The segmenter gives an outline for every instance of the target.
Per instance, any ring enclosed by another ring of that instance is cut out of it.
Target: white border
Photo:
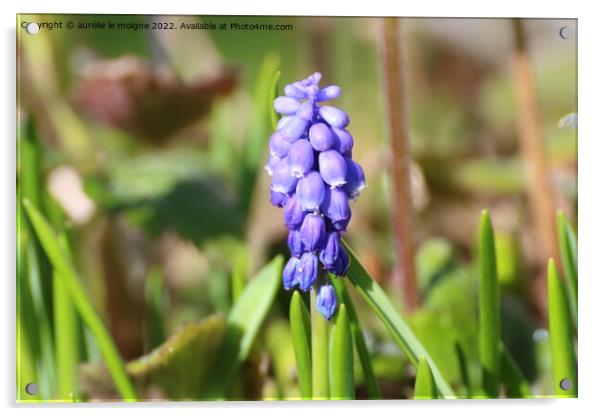
[[[2,24],[2,74],[1,79],[3,96],[0,100],[0,124],[5,132],[2,150],[2,197],[0,223],[2,234],[0,261],[3,271],[1,293],[2,322],[0,380],[1,407],[6,406],[8,415],[26,415],[44,413],[59,415],[104,414],[109,410],[147,416],[163,414],[173,409],[180,415],[256,413],[266,415],[303,415],[316,410],[327,412],[341,411],[350,414],[363,414],[374,406],[382,414],[441,413],[448,415],[500,415],[544,412],[548,415],[591,414],[588,409],[599,408],[601,367],[600,328],[602,284],[602,263],[600,259],[600,244],[602,208],[600,193],[602,136],[600,126],[602,122],[600,44],[602,22],[591,1],[560,1],[530,2],[523,0],[506,0],[495,2],[469,1],[464,0],[404,2],[394,5],[391,0],[373,0],[357,3],[316,0],[290,2],[276,1],[243,1],[195,2],[180,0],[152,3],[147,0],[88,2],[60,0],[44,3],[31,0],[22,0],[18,4],[8,1],[2,3],[0,17]],[[580,296],[579,399],[565,400],[487,400],[422,402],[400,401],[393,402],[263,403],[209,403],[45,406],[33,408],[14,405],[14,342],[15,217],[15,85],[15,16],[16,12],[159,14],[203,14],[356,15],[375,16],[384,15],[474,17],[575,17],[579,19],[579,237],[581,279]]]

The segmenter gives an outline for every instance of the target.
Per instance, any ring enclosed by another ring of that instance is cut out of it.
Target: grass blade
[[[297,375],[302,399],[311,399],[312,393],[311,348],[310,350],[311,331],[310,314],[298,291],[295,291],[292,296],[290,306],[290,322],[292,338],[296,361],[297,371]]]
[[[330,398],[336,400],[350,400],[355,398],[355,391],[353,365],[354,361],[352,336],[345,304],[343,303],[339,307],[334,320],[330,340],[330,353],[329,357],[330,373]]]
[[[155,267],[150,270],[145,283],[145,301],[147,313],[146,326],[146,337],[149,350],[157,347],[163,343],[167,337],[167,331],[165,326],[166,320],[166,315],[167,303],[165,293],[164,278],[160,268]]]
[[[251,202],[258,172],[260,166],[263,162],[266,155],[266,144],[269,138],[269,132],[271,121],[272,103],[275,86],[279,77],[279,73],[278,68],[280,64],[280,59],[278,55],[272,53],[268,53],[263,60],[255,85],[253,100],[253,118],[248,130],[250,134],[245,141],[242,156],[243,160],[242,169],[240,173],[240,185],[238,188],[241,194],[241,206],[244,212],[248,212]]]
[[[427,360],[422,357],[419,361],[416,378],[414,392],[414,399],[437,399],[437,390],[434,379]]]
[[[50,309],[45,301],[43,275],[40,265],[40,257],[32,239],[27,245],[27,274],[29,281],[30,297],[35,319],[33,330],[40,335],[37,335],[39,344],[38,350],[39,354],[36,361],[37,370],[39,379],[37,383],[40,387],[40,396],[46,400],[50,399],[55,395],[54,387],[56,378],[53,341],[54,339],[49,310]]]
[[[53,229],[42,215],[28,200],[24,200],[23,204],[34,229],[49,260],[66,287],[75,306],[82,318],[93,334],[118,391],[122,398],[127,401],[136,401],[137,395],[126,373],[124,364],[114,343],[107,329],[102,320],[87,297],[84,289],[71,263],[61,247]]]
[[[219,400],[226,399],[240,365],[246,360],[260,327],[266,316],[274,300],[279,286],[283,262],[283,256],[277,256],[268,264],[261,269],[258,273],[247,285],[244,291],[238,300],[233,306],[228,315],[226,333],[214,366],[213,377],[204,395],[208,399],[215,399]]]
[[[311,290],[311,326],[312,330],[311,334],[312,338],[312,391],[313,399],[326,400],[330,398],[329,373],[329,324],[317,310],[316,290]]]
[[[506,388],[507,393],[507,397],[516,398],[525,398],[532,397],[532,393],[528,381],[522,372],[520,368],[506,347],[502,344],[501,365],[501,380]]]
[[[578,303],[578,265],[577,240],[574,231],[563,212],[559,210],[557,213],[557,232],[559,243],[562,267],[567,282],[568,296],[569,303],[575,325],[577,325]]]
[[[483,375],[483,389],[486,396],[497,397],[499,388],[501,331],[500,322],[500,299],[497,275],[493,227],[488,213],[485,209],[481,214],[478,250],[479,272],[479,354]]]
[[[550,259],[548,265],[548,313],[552,358],[552,364],[556,396],[561,397],[577,397],[577,365],[572,334],[571,317],[565,289],[558,273],[553,259]],[[567,379],[570,386],[565,390],[561,388],[561,380]]]
[[[336,292],[338,299],[345,304],[348,318],[362,370],[364,377],[364,383],[366,388],[367,394],[370,399],[381,399],[382,395],[374,374],[370,354],[368,350],[360,322],[351,298],[345,286],[343,279],[336,278],[330,274],[330,280]]]
[[[354,286],[362,295],[367,302],[379,317],[395,341],[399,346],[413,366],[417,368],[420,358],[424,358],[428,361],[440,395],[446,398],[452,398],[456,397],[455,393],[443,377],[441,372],[424,347],[397,311],[382,288],[374,281],[360,263],[352,250],[347,243],[344,243],[350,257],[351,262],[349,270],[347,275],[350,281]]]

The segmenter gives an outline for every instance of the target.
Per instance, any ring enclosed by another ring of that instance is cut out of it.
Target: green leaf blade
[[[248,283],[240,297],[229,312],[227,319],[227,328],[222,345],[214,366],[214,376],[204,395],[206,399],[219,400],[226,399],[228,395],[236,374],[240,366],[247,358],[260,327],[266,316],[274,300],[279,286],[283,263],[283,256],[277,256],[259,271],[257,275]]]
[[[424,347],[412,331],[408,325],[399,314],[389,299],[384,291],[370,276],[358,260],[355,254],[346,242],[344,242],[351,261],[349,270],[347,274],[350,281],[376,313],[391,335],[415,368],[418,366],[419,360],[422,357],[428,361],[440,395],[446,398],[456,398],[455,393],[444,378],[441,372]]]
[[[499,388],[500,366],[500,350],[501,338],[499,285],[497,277],[497,270],[493,227],[488,212],[484,210],[481,215],[479,234],[478,254],[479,268],[479,354],[483,375],[483,385],[484,393],[489,397],[497,397]]]
[[[329,362],[330,368],[330,398],[336,400],[350,400],[355,398],[354,374],[353,369],[353,341],[345,304],[340,305],[333,322],[333,327],[331,332]]]
[[[421,400],[436,399],[437,397],[437,390],[434,378],[427,360],[422,357],[419,361],[416,378],[414,392],[414,399],[423,399]]]
[[[311,357],[311,331],[310,314],[298,291],[295,291],[291,299],[290,308],[290,324],[294,351],[296,360],[297,370],[297,375],[302,399],[311,399],[312,395],[312,380]]]
[[[550,259],[548,265],[548,315],[552,357],[552,365],[556,392],[556,396],[561,397],[577,397],[577,364],[572,333],[571,317],[565,289],[558,273],[553,259]],[[570,387],[565,390],[561,387],[561,380],[568,380]]]
[[[336,292],[338,299],[345,305],[350,326],[356,349],[362,369],[364,377],[364,382],[368,397],[375,400],[382,399],[382,394],[379,386],[376,380],[372,364],[370,353],[367,346],[361,324],[358,317],[352,300],[344,284],[344,279],[340,279],[330,275],[330,280]]]
[[[316,290],[311,290],[311,324],[312,330],[311,334],[312,348],[312,396],[314,400],[326,400],[330,398],[329,365],[329,324],[318,311],[317,307]]]
[[[101,351],[119,394],[125,401],[137,401],[137,395],[126,373],[124,364],[118,351],[107,329],[87,296],[71,263],[59,245],[57,236],[50,225],[38,210],[26,199],[23,205],[41,244],[54,269],[62,279],[78,312],[94,336]]]
[[[528,398],[533,396],[528,381],[522,372],[520,368],[508,350],[505,345],[502,346],[501,365],[501,380],[506,388],[507,393],[507,397],[516,398]]]
[[[559,244],[562,268],[567,282],[568,296],[569,303],[574,322],[577,324],[578,320],[578,267],[577,240],[574,231],[563,212],[559,210],[557,213],[557,232]]]

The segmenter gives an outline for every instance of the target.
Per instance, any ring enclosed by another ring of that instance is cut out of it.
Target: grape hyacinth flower
[[[276,98],[273,104],[275,111],[282,115],[269,141],[269,156],[265,169],[272,178],[270,190],[270,200],[273,205],[284,209],[284,221],[289,233],[287,241],[291,256],[283,271],[283,286],[287,291],[296,287],[306,292],[317,286],[317,310],[329,321],[337,310],[336,293],[325,277],[328,272],[343,278],[349,267],[349,257],[341,242],[341,234],[345,232],[351,218],[350,200],[355,200],[366,185],[364,173],[360,165],[352,160],[353,137],[346,129],[350,121],[348,115],[338,108],[320,103],[338,98],[341,93],[341,87],[333,85],[320,88],[321,73],[316,72],[306,79],[286,85],[284,89],[285,95]]]

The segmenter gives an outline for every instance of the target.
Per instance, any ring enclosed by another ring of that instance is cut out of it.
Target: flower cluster
[[[353,138],[346,129],[349,119],[346,113],[338,108],[318,104],[339,97],[341,90],[338,86],[319,87],[321,73],[315,73],[306,79],[287,85],[284,90],[285,96],[276,97],[273,108],[282,116],[269,141],[270,155],[266,169],[272,177],[270,192],[272,205],[284,208],[284,220],[289,231],[288,244],[292,256],[283,270],[283,287],[288,290],[296,287],[307,292],[318,282],[321,269],[337,276],[344,276],[349,266],[349,256],[339,240],[352,218],[348,200],[356,198],[365,186],[364,171],[352,158]],[[336,298],[332,286],[324,283],[317,292],[317,308],[326,319],[330,319],[336,311]]]

